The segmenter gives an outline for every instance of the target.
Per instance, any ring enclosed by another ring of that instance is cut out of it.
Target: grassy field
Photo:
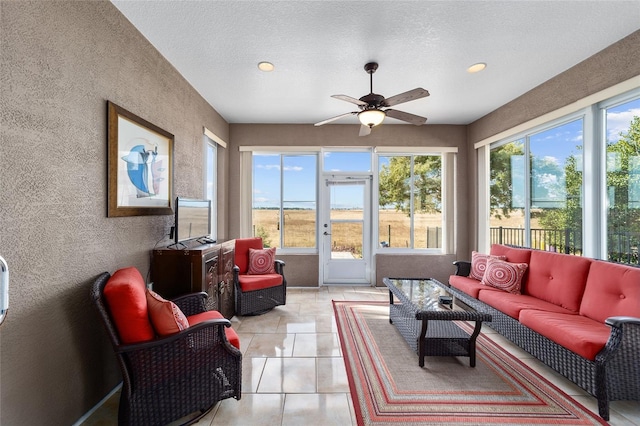
[[[315,247],[316,212],[311,210],[286,210],[284,214],[285,233],[284,238],[286,247]],[[381,210],[379,214],[379,240],[389,243],[391,247],[408,247],[410,239],[410,224],[408,216],[404,213],[391,210]],[[415,214],[415,240],[414,244],[416,248],[439,247],[439,240],[435,234],[437,228],[442,227],[441,214]],[[269,246],[277,247],[279,240],[279,211],[267,209],[253,209],[254,234],[262,237]],[[362,247],[358,244],[362,231],[359,223],[342,223],[333,227],[332,232],[332,243],[336,251],[349,251],[355,254],[361,253]],[[517,228],[524,226],[524,218],[521,212],[512,212],[511,218],[491,219],[491,227],[498,226]],[[333,211],[333,219],[348,220],[354,220],[361,219],[363,214],[362,210]]]

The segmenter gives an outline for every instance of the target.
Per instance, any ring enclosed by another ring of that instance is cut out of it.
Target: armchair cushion
[[[154,329],[159,336],[165,336],[177,333],[189,327],[189,322],[183,313],[176,304],[163,298],[159,295],[151,290],[147,290],[146,294],[149,316]]]
[[[275,274],[255,275],[239,275],[238,279],[242,292],[248,292],[278,286],[283,284],[283,278],[281,274],[273,273]]]
[[[235,239],[235,262],[236,266],[238,266],[240,274],[246,274],[248,270],[249,264],[249,257],[248,253],[250,248],[257,249],[262,249],[263,247],[262,239],[259,237],[250,238]]]
[[[211,310],[212,311],[207,311],[187,317],[188,323],[191,326],[195,325],[204,321],[216,319],[224,319],[224,317],[221,313],[217,311]],[[227,338],[232,345],[238,349],[240,349],[240,341],[239,337],[232,327],[225,327],[225,334]]]
[[[276,274],[274,266],[276,250],[275,248],[257,249],[249,248],[249,258],[248,275]]]
[[[148,314],[145,283],[139,271],[134,267],[128,267],[116,271],[108,280],[103,292],[110,313],[122,343],[128,344],[152,340],[155,336]]]

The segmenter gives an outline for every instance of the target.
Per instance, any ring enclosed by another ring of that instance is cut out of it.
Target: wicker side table
[[[389,290],[390,306],[390,323],[394,324],[406,341],[418,354],[419,366],[424,367],[424,356],[468,356],[470,360],[470,366],[475,368],[476,360],[475,343],[483,321],[491,321],[492,315],[475,311],[457,311],[439,304],[439,297],[447,287],[435,279],[403,278],[388,278],[384,277],[383,282]],[[468,333],[456,325],[456,320],[476,322],[472,334]],[[394,300],[394,296],[398,299],[398,304]]]

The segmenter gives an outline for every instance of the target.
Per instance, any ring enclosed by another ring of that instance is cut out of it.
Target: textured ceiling
[[[128,1],[112,0],[114,4],[229,123],[313,123],[357,109],[355,105],[331,98],[331,94],[343,94],[358,98],[369,93],[369,77],[362,68],[366,62],[375,61],[380,64],[373,80],[374,92],[388,97],[418,87],[428,89],[432,96],[400,105],[393,108],[428,117],[430,124],[468,124],[587,58],[640,28],[640,1],[238,1]],[[468,74],[465,68],[477,62],[487,62],[487,69],[477,74]],[[259,61],[271,61],[276,70],[267,74],[257,69]],[[357,123],[355,116],[334,123]],[[386,119],[394,124],[402,122]]]

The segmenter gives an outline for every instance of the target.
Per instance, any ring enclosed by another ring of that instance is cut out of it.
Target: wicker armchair
[[[286,304],[286,280],[283,272],[285,264],[282,260],[274,260],[272,272],[259,275],[255,274],[249,274],[250,257],[250,249],[259,250],[263,249],[262,238],[255,238],[235,239],[235,266],[233,270],[236,301],[235,305],[237,314],[242,316],[247,315],[256,315],[264,313],[272,309],[276,306]]]
[[[118,425],[163,425],[178,420],[185,421],[189,424],[201,418],[214,407],[217,402],[230,397],[241,399],[241,370],[242,356],[240,351],[229,343],[224,329],[231,326],[225,318],[204,320],[172,335],[138,343],[122,344],[117,328],[104,295],[104,290],[111,276],[105,272],[96,279],[91,290],[91,299],[99,313],[111,342],[123,377],[123,385],[120,399],[118,419]],[[183,296],[173,301],[188,318],[205,312],[206,293],[197,293]]]

